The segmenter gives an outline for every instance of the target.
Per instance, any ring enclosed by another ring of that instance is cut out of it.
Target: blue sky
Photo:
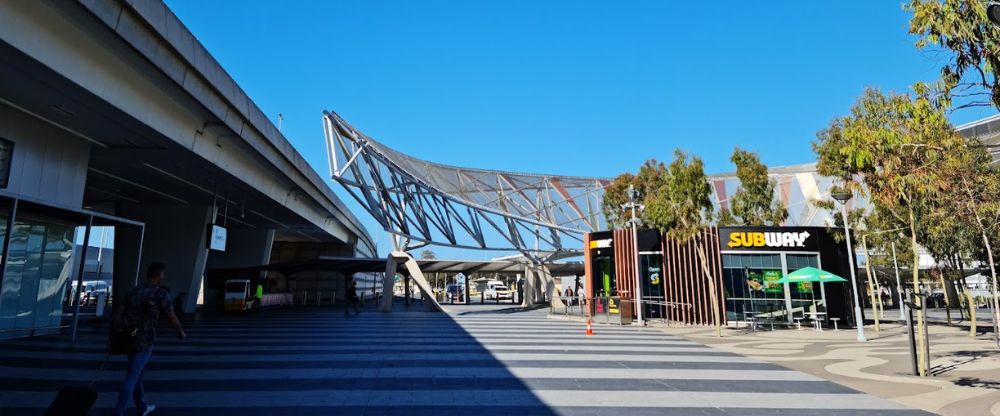
[[[662,1],[603,2],[581,1],[364,1],[360,2],[302,1],[167,0],[169,6],[259,106],[276,122],[278,112],[284,114],[283,133],[323,177],[328,177],[320,116],[323,109],[335,110],[356,127],[389,146],[421,158],[454,165],[586,176],[612,176],[635,169],[647,158],[667,159],[678,146],[705,159],[708,172],[732,171],[728,157],[736,144],[757,152],[771,166],[812,162],[810,143],[831,118],[845,113],[867,85],[903,92],[915,81],[935,80],[944,54],[917,51],[907,30],[909,17],[898,1],[854,1],[696,2]],[[992,114],[991,109],[957,112],[952,119],[958,124]],[[364,212],[357,212],[384,249],[388,241]],[[470,253],[462,257],[482,258],[483,254]]]

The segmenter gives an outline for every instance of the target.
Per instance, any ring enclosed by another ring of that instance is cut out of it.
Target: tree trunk
[[[945,303],[946,313],[946,321],[948,325],[952,325],[951,314],[951,303],[948,289],[945,277],[943,271],[937,270],[938,275],[940,284],[941,284]]]
[[[717,337],[722,337],[720,311],[715,279],[713,277],[709,269],[707,262],[707,256],[699,238],[695,238],[694,240],[703,270],[703,271],[708,282],[710,303],[712,308],[712,314]]]
[[[872,271],[870,263],[870,254],[867,248],[866,240],[866,236],[863,236],[861,241],[862,243],[862,249],[865,255],[865,266],[870,298],[873,312],[873,317],[875,324],[875,328],[876,332],[880,332],[880,321],[878,311],[878,306],[876,297],[875,286],[873,280]]]
[[[961,276],[961,280],[962,292],[966,298],[966,305],[968,309],[970,322],[970,330],[969,337],[975,337],[977,333],[977,328],[976,311],[974,298],[968,288],[965,277],[966,272],[964,268],[964,260],[960,255],[956,255],[956,259]]]
[[[908,210],[910,235],[911,239],[911,248],[913,256],[912,279],[912,284],[915,296],[914,297],[915,303],[920,308],[916,310],[917,321],[915,326],[916,330],[915,338],[917,343],[918,373],[920,377],[925,377],[926,373],[926,356],[924,332],[925,307],[919,295],[920,291],[919,284],[919,253],[916,232],[916,222],[912,206]]]

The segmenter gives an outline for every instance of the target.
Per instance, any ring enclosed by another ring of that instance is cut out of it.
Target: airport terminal
[[[789,218],[778,227],[706,227],[695,240],[681,243],[654,229],[610,229],[601,204],[612,178],[595,176],[582,165],[576,176],[506,171],[503,166],[452,166],[395,149],[407,137],[372,137],[331,109],[316,109],[316,140],[325,142],[327,170],[314,168],[178,17],[162,1],[75,1],[0,1],[0,353],[0,394],[8,393],[14,414],[35,414],[64,381],[98,387],[98,408],[110,408],[126,359],[108,357],[104,343],[111,313],[154,261],[168,265],[163,286],[192,336],[186,341],[168,339],[149,369],[152,394],[184,415],[233,406],[268,414],[316,414],[336,408],[397,415],[412,407],[424,412],[467,413],[487,404],[498,413],[553,414],[552,409],[572,408],[582,413],[675,407],[691,414],[706,409],[809,409],[912,415],[910,408],[795,370],[741,355],[746,351],[709,348],[687,336],[712,326],[715,312],[730,331],[815,329],[817,339],[837,340],[841,329],[856,327],[855,302],[867,303],[862,265],[869,255],[849,249],[829,210],[814,203],[829,198],[834,179],[818,175],[815,163],[770,168],[767,173]],[[740,184],[734,172],[708,175],[713,206],[724,209]],[[1000,140],[1000,115],[959,126],[957,131],[993,146]],[[420,250],[436,247],[507,253],[493,258],[420,258]],[[813,267],[852,280],[814,283],[785,281],[793,271]],[[344,317],[354,296],[361,301],[353,322]],[[838,208],[864,207],[868,202],[856,197]],[[899,289],[889,285],[890,304],[898,308]],[[101,360],[111,370],[91,376]],[[367,230],[360,218],[372,219],[379,228]],[[719,302],[714,312],[709,295],[713,287]]]

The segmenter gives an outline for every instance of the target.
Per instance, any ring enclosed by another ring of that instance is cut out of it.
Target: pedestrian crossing
[[[545,311],[516,312],[503,306],[448,307],[448,313],[398,311],[388,314],[366,311],[357,316],[344,317],[342,311],[319,307],[269,311],[256,315],[219,315],[203,317],[187,324],[188,340],[176,341],[167,330],[161,333],[144,377],[148,400],[157,405],[158,415],[202,415],[220,411],[244,416],[263,415],[403,414],[589,415],[627,414],[632,415],[919,415],[926,414],[799,372],[712,348],[652,329],[596,326],[596,336],[586,337],[581,323],[547,318]],[[63,385],[86,385],[96,379],[95,387],[99,392],[96,414],[109,413],[126,366],[123,357],[114,356],[103,372],[96,372],[104,358],[105,329],[97,326],[84,329],[76,344],[57,337],[0,341],[0,415],[38,415]]]

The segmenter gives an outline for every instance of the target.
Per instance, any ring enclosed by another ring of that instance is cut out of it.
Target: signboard
[[[777,270],[765,270],[761,271],[748,271],[747,281],[748,287],[752,290],[767,293],[775,293],[782,294],[784,291],[783,284],[777,282],[781,277],[781,271]]]
[[[227,234],[227,230],[220,226],[212,224],[213,225],[209,225],[208,245],[210,250],[225,251],[226,247]]]
[[[764,291],[767,293],[783,293],[784,291],[783,284],[777,282],[781,277],[781,271],[777,270],[765,270],[763,273],[763,281]]]
[[[721,227],[719,231],[723,251],[818,251],[817,237],[814,230],[796,227]]]

